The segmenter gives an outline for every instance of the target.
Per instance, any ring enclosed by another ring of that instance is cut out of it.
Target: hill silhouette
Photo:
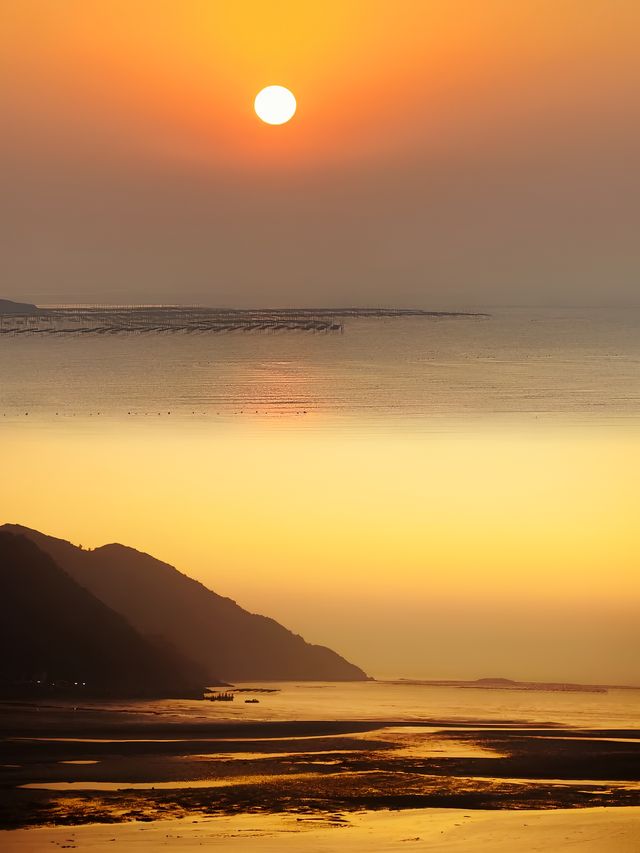
[[[35,305],[28,303],[20,303],[4,299],[0,299],[0,314],[34,314],[39,313],[40,309]]]
[[[0,660],[0,690],[6,695],[25,693],[68,692],[90,696],[149,696],[176,697],[201,696],[206,680],[203,672],[174,650],[157,645],[141,636],[121,615],[113,611],[74,580],[46,553],[26,537],[0,531],[0,647],[5,651]]]
[[[25,535],[51,556],[73,578],[109,607],[121,614],[143,635],[161,636],[188,658],[202,667],[210,678],[228,681],[264,680],[328,680],[332,681],[365,680],[368,675],[327,647],[310,644],[272,619],[246,611],[232,600],[219,595],[165,563],[137,550],[118,544],[105,545],[94,550],[83,550],[66,541],[54,538],[18,525],[5,525],[2,529]]]

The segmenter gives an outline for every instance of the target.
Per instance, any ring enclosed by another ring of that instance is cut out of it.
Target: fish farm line
[[[343,324],[334,318],[304,312],[270,311],[223,311],[200,308],[148,307],[142,306],[110,307],[70,307],[51,309],[41,309],[36,313],[21,315],[0,315],[0,334],[11,335],[97,335],[167,333],[203,334],[210,333],[301,331],[314,332],[334,332],[343,330]]]
[[[77,306],[40,308],[30,313],[0,314],[0,335],[97,335],[167,333],[204,334],[208,333],[301,331],[310,332],[344,332],[344,318],[367,318],[419,316],[428,317],[485,316],[464,314],[460,312],[437,312],[403,309],[274,309],[265,310],[214,309],[195,306]]]

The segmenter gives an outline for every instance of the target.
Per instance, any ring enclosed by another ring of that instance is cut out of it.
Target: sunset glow
[[[57,846],[176,853],[199,846],[239,853],[332,850],[342,841],[345,853],[437,851],[621,853],[637,849],[640,814],[640,524],[640,256],[638,245],[640,166],[640,2],[633,0],[0,0],[0,126],[2,274],[0,293],[0,739],[3,745],[1,827],[11,849],[34,853]]]

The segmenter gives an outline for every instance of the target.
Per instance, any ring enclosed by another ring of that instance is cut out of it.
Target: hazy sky
[[[638,566],[637,486],[640,476],[637,432],[585,426],[485,428],[451,433],[340,429],[307,432],[267,421],[258,429],[250,422],[216,429],[212,424],[141,420],[127,425],[81,421],[42,428],[32,416],[18,424],[3,424],[5,490],[0,483],[0,520],[21,523],[92,548],[116,540],[156,555],[253,611],[268,614],[311,641],[331,646],[378,677],[476,678],[490,675],[548,680],[638,684]],[[33,490],[37,480],[47,487]]]
[[[259,2],[195,0],[22,0],[0,6],[0,151],[3,173],[0,213],[3,296],[33,301],[196,302],[214,305],[285,305],[370,304],[452,307],[503,303],[605,304],[638,302],[640,203],[640,7],[636,0],[349,0]],[[261,123],[251,109],[256,91],[273,82],[289,86],[298,98],[298,113],[290,124],[276,128]]]

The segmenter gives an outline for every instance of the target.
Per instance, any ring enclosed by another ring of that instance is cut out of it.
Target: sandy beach
[[[78,849],[93,853],[111,853],[115,849],[145,853],[170,848],[173,853],[203,848],[230,850],[236,852],[276,853],[303,849],[308,853],[332,853],[339,847],[358,853],[374,849],[380,853],[414,850],[448,853],[529,853],[544,851],[555,853],[578,850],[582,853],[638,853],[640,834],[640,807],[542,811],[516,811],[412,810],[400,812],[366,812],[345,816],[338,814],[326,819],[303,819],[290,816],[242,815],[195,820],[191,818],[147,823],[47,828],[8,831],[0,836],[0,842],[5,853],[37,853],[59,849]]]

